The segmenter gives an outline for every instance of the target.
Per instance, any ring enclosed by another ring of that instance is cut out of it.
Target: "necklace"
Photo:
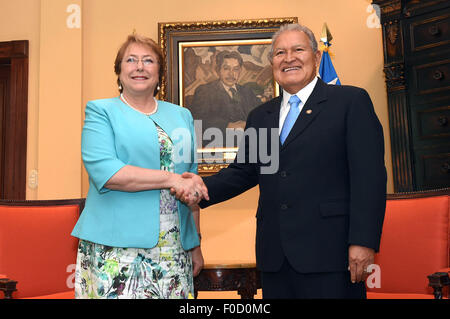
[[[155,109],[151,112],[148,113],[144,112],[141,111],[136,108],[128,103],[128,102],[125,98],[122,92],[120,95],[120,97],[124,103],[133,109],[147,116],[149,116],[157,112],[158,106],[157,100],[153,97],[155,101]]]

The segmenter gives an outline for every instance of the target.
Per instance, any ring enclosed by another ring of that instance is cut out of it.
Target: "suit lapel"
[[[225,88],[220,81],[221,80],[216,80],[215,86],[216,88],[216,94],[220,95],[222,100],[224,101],[228,101],[230,104],[232,99],[226,90]]]
[[[317,116],[323,108],[323,104],[320,104],[327,99],[327,93],[326,95],[327,85],[319,78],[314,89],[303,108],[290,132],[281,148],[284,149],[287,145],[301,134],[310,124]]]
[[[267,112],[265,120],[266,120],[267,126],[269,128],[279,128],[279,119],[280,107],[282,99],[282,95],[280,95],[272,100],[268,106],[267,108]]]

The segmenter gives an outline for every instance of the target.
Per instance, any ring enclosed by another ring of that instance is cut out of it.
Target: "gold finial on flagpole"
[[[320,42],[326,43],[324,42],[330,43],[330,42],[333,38],[330,31],[329,31],[328,27],[326,23],[324,23],[322,30],[321,36],[320,40],[322,41]]]

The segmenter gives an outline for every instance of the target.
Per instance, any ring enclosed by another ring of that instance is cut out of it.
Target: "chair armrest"
[[[439,272],[449,273],[450,276],[450,268],[443,268],[436,271]]]
[[[12,280],[7,278],[0,278],[0,291],[3,291],[4,295],[4,299],[12,299],[12,293],[18,289],[16,289],[17,281]]]
[[[433,292],[435,299],[442,299],[443,295],[442,291],[445,286],[449,286],[450,284],[449,271],[450,269],[444,269],[448,271],[442,271],[434,273],[428,276],[427,275],[429,282],[429,286],[433,288],[434,292]]]

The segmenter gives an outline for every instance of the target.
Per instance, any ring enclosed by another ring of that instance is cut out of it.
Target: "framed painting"
[[[239,142],[243,135],[247,115],[255,107],[279,95],[279,89],[273,78],[269,55],[272,37],[282,24],[297,23],[297,17],[267,19],[222,21],[186,22],[159,23],[159,44],[166,60],[163,80],[161,84],[160,99],[188,108],[193,115],[197,140],[197,151],[199,166],[199,173],[205,175],[215,173],[235,159]]]

